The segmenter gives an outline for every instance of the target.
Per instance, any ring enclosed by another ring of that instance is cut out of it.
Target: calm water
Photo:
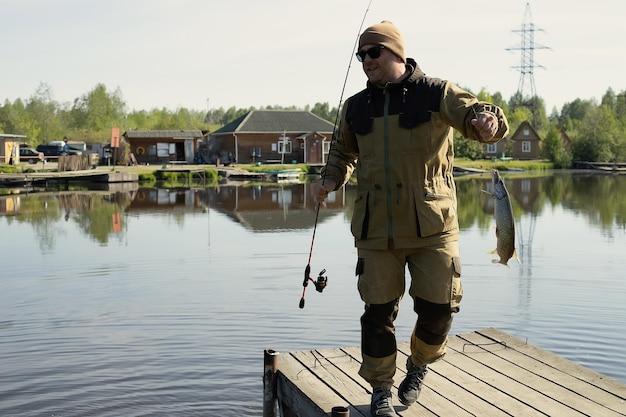
[[[354,188],[336,193],[320,214],[311,262],[313,275],[326,267],[329,283],[322,295],[309,286],[304,310],[299,309],[303,272],[308,260],[315,214],[308,184],[262,186],[230,186],[193,190],[138,189],[122,191],[77,191],[43,192],[0,197],[0,250],[2,265],[0,300],[0,416],[261,416],[263,349],[283,351],[358,345],[361,306],[353,275],[356,252],[348,229]],[[626,383],[626,302],[626,176],[593,176],[572,174],[538,177],[504,176],[514,200],[521,264],[511,262],[510,268],[492,264],[488,251],[495,248],[491,200],[479,190],[488,188],[489,176],[458,178],[458,190],[465,297],[451,333],[456,334],[494,326],[599,372]],[[397,323],[399,339],[408,341],[414,318],[409,298],[404,300]]]

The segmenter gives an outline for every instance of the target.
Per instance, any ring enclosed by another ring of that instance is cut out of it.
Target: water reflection
[[[313,201],[311,184],[294,184],[296,185],[255,186],[247,187],[225,186],[208,189],[204,195],[207,206],[222,213],[251,231],[258,232],[269,232],[310,229],[314,226],[317,204]],[[320,210],[318,219],[320,223],[343,212],[347,201],[352,198],[346,198],[347,190],[342,189],[330,194],[324,208]],[[352,187],[347,189],[354,191]]]
[[[31,223],[44,248],[54,247],[54,238],[62,221],[76,223],[84,233],[104,246],[112,236],[125,234],[124,216],[137,216],[148,213],[163,213],[184,222],[185,213],[214,210],[224,214],[250,231],[261,232],[310,229],[314,226],[316,206],[312,197],[312,184],[299,184],[240,186],[234,185],[195,189],[177,189],[139,188],[127,190],[89,191],[64,191],[9,195],[0,197],[0,215],[9,217],[8,221]],[[552,175],[528,176],[516,174],[504,177],[510,194],[517,228],[518,254],[528,275],[532,265],[532,244],[537,219],[543,211],[559,206],[584,217],[609,237],[617,230],[626,228],[626,201],[622,197],[626,192],[626,177],[603,175]],[[490,175],[457,178],[458,212],[461,231],[476,226],[488,232],[493,224],[494,201],[481,190],[491,190]],[[319,212],[319,222],[342,213],[349,217],[352,213],[355,190],[355,186],[348,186],[331,194],[325,205]]]

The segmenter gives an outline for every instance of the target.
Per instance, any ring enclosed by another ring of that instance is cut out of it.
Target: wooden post
[[[331,417],[349,417],[350,415],[349,409],[346,407],[340,406],[336,406],[338,407],[333,407],[331,411]]]
[[[268,349],[264,350],[264,375],[263,408],[263,417],[276,417],[276,403],[277,399],[276,378],[276,373],[278,369],[278,352]]]

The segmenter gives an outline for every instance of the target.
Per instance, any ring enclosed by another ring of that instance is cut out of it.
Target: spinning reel
[[[304,275],[303,288],[302,296],[299,303],[299,307],[300,309],[304,308],[305,302],[305,294],[309,281],[313,283],[315,287],[316,291],[322,293],[327,284],[328,277],[323,275],[326,273],[326,269],[322,269],[315,280],[310,275],[310,265],[307,265],[305,269]]]

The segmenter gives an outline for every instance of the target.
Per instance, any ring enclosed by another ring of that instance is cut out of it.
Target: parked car
[[[36,147],[37,151],[42,152],[46,156],[55,156],[55,157],[67,155],[82,155],[83,153],[82,151],[70,148],[69,151],[65,151],[64,145],[52,144],[47,144],[45,145],[40,145]]]
[[[45,156],[52,156],[59,157],[57,156],[67,155],[68,153],[64,151],[64,147],[59,145],[38,145],[36,149],[38,152],[42,152]]]
[[[41,160],[43,160],[44,154],[35,150],[31,148],[25,147],[20,147],[19,151],[20,157],[20,161],[29,163],[34,164]]]

